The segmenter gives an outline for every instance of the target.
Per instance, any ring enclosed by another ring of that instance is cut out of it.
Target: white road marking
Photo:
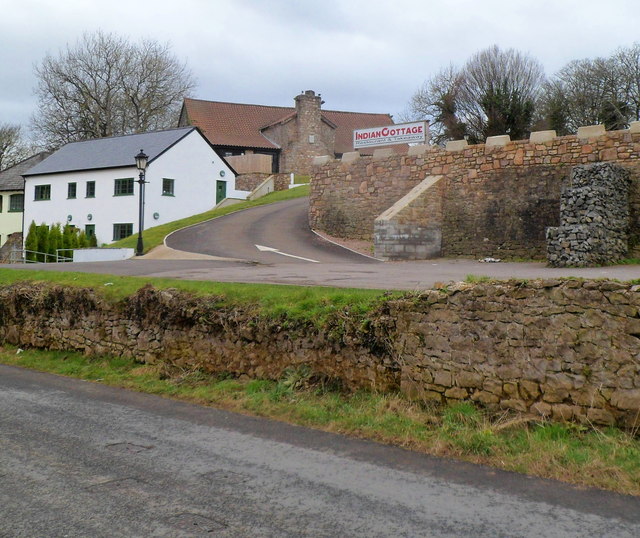
[[[320,263],[319,261],[295,255],[282,252],[275,248],[255,244],[256,248],[261,251],[266,252],[271,252],[285,256],[298,259],[315,263]]]

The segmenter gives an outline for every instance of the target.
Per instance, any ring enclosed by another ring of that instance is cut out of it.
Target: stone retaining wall
[[[343,155],[342,160],[317,159],[312,176],[310,202],[310,222],[312,227],[335,236],[370,240],[373,236],[375,219],[430,175],[443,175],[445,183],[443,194],[442,255],[447,256],[467,255],[479,256],[544,258],[546,254],[545,228],[559,225],[560,188],[574,165],[597,162],[615,162],[625,167],[631,173],[630,202],[630,246],[634,254],[640,254],[640,122],[631,130],[625,131],[582,130],[579,134],[562,137],[542,138],[533,133],[530,140],[518,141],[498,140],[478,145],[452,144],[453,151],[431,146],[413,146],[406,155],[374,153],[374,157],[362,157],[350,153]]]
[[[640,427],[640,287],[609,281],[547,280],[543,281],[464,284],[384,302],[377,310],[359,316],[348,311],[338,312],[322,326],[288,319],[266,320],[241,309],[216,307],[217,298],[196,298],[175,290],[158,291],[148,286],[121,303],[111,304],[100,299],[92,290],[19,284],[0,288],[0,343],[41,348],[77,350],[93,355],[110,354],[133,357],[143,362],[165,364],[169,367],[276,379],[288,368],[306,365],[314,372],[339,380],[349,388],[400,389],[413,398],[441,402],[469,399],[488,406],[547,416],[553,419]]]

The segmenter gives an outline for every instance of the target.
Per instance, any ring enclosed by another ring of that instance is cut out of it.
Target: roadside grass
[[[122,276],[88,273],[17,269],[0,269],[0,286],[5,286],[19,282],[55,284],[91,288],[107,301],[118,301],[133,294],[144,286],[150,284],[159,289],[173,288],[200,296],[210,296],[218,307],[240,307],[268,319],[275,319],[285,316],[290,320],[311,321],[320,326],[333,312],[347,309],[351,312],[363,314],[371,310],[384,298],[399,297],[403,293],[354,288],[337,288],[314,286],[296,286],[272,284],[251,284],[184,280],[163,278]]]
[[[357,392],[349,393],[341,390],[339,384],[313,375],[308,369],[289,370],[277,381],[259,379],[245,380],[224,376],[214,377],[199,371],[167,371],[158,365],[144,365],[129,359],[112,357],[90,358],[74,352],[22,350],[6,345],[0,347],[0,362],[87,380],[256,416],[266,417],[332,432],[373,440],[435,455],[484,464],[507,470],[640,496],[640,438],[614,428],[599,429],[578,425],[549,423],[507,413],[492,414],[465,402],[446,407],[411,401],[396,393]]]
[[[310,188],[307,184],[302,186],[284,191],[277,191],[253,201],[247,201],[221,208],[213,209],[203,213],[150,228],[144,230],[144,251],[145,253],[157,246],[162,244],[167,235],[177,230],[241,210],[281,201],[307,196],[309,195]],[[110,244],[109,248],[135,248],[137,241],[137,233],[126,238]]]

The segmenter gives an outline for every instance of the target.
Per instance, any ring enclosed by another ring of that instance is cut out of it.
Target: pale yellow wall
[[[0,194],[3,198],[2,203],[2,210],[0,213],[0,247],[6,242],[8,235],[13,233],[22,231],[22,212],[9,212],[10,195],[15,194],[22,194],[23,191],[2,191]]]

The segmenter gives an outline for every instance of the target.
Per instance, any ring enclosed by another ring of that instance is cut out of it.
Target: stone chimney
[[[313,90],[307,90],[295,97],[295,105],[297,116],[296,120],[298,133],[298,141],[302,143],[314,144],[316,138],[320,135],[321,125],[321,107],[322,101],[320,95],[316,95]]]

